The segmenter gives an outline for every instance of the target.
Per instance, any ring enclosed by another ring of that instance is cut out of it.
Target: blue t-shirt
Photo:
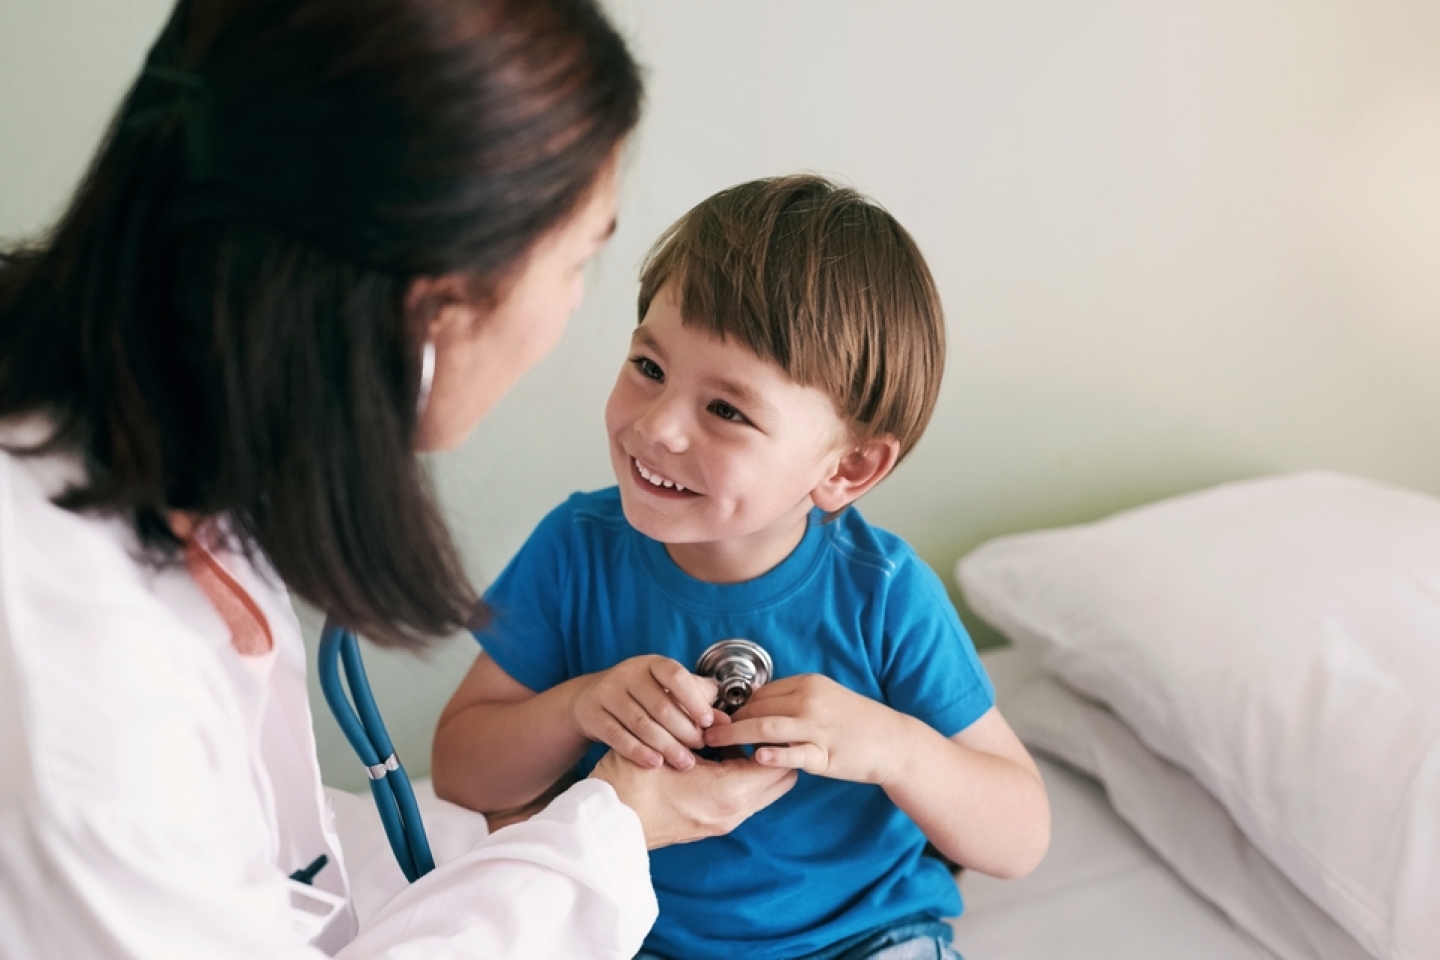
[[[869,525],[853,507],[827,525],[817,509],[800,544],[780,565],[752,581],[718,585],[691,578],[672,561],[662,544],[637,533],[625,520],[616,488],[574,496],[546,517],[485,595],[495,617],[476,637],[499,667],[516,681],[537,692],[641,654],[662,653],[693,669],[700,654],[716,640],[739,637],[755,641],[771,652],[777,677],[816,672],[925,722],[947,738],[970,725],[994,704],[993,688],[938,578],[900,538]],[[793,790],[728,835],[653,851],[650,869],[660,905],[659,919],[645,942],[646,950],[685,960],[791,958],[812,953],[858,932],[916,914],[940,917],[958,915],[961,905],[955,881],[941,861],[923,855],[925,836],[879,787],[801,774]],[[581,761],[586,774],[607,748],[596,744]]]

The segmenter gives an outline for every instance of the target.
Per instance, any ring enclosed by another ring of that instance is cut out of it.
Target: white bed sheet
[[[1039,764],[1049,790],[1052,812],[1052,842],[1044,861],[1029,876],[1017,881],[999,881],[967,871],[959,881],[966,905],[965,914],[954,922],[956,948],[969,960],[1180,960],[1275,960],[1275,956],[1182,882],[1111,808],[1099,783],[1060,764],[1039,756]],[[987,651],[982,657],[996,685],[999,708],[1004,712],[1007,683],[1013,678],[1011,651]]]

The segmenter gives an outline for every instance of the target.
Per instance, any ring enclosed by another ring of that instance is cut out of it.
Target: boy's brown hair
[[[914,447],[932,414],[943,371],[945,352],[944,320],[934,281],[913,239],[888,212],[857,192],[810,174],[753,181],[718,192],[689,211],[657,240],[642,266],[639,311],[641,321],[660,289],[673,282],[685,325],[697,324],[723,339],[733,338],[782,368],[796,383],[826,392],[858,442],[888,434],[898,441],[901,460]]]

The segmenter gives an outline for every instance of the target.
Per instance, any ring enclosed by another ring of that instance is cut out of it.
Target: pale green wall
[[[995,533],[1091,519],[1114,509],[1231,478],[1304,467],[1327,466],[1440,493],[1440,117],[1440,6],[1432,0],[1209,0],[1201,5],[1105,0],[1085,4],[716,0],[681,4],[620,0],[611,5],[649,70],[649,108],[626,171],[620,229],[562,346],[521,384],[464,450],[436,461],[439,483],[477,579],[492,577],[542,514],[572,490],[610,482],[601,431],[601,408],[633,322],[634,268],[661,227],[711,191],[746,178],[810,168],[843,176],[881,200],[912,230],[932,263],[951,319],[948,381],[929,433],[908,463],[863,504],[868,516],[909,538],[944,576],[961,553]],[[67,191],[164,11],[158,0],[0,0],[0,235],[41,228]],[[371,655],[372,673],[403,755],[423,771],[433,719],[473,651],[462,639],[423,664]],[[326,716],[317,724],[328,777],[355,786],[358,774]]]

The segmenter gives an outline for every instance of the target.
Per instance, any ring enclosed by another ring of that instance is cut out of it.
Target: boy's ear
[[[898,460],[899,444],[893,436],[885,435],[867,440],[843,454],[834,471],[811,494],[813,502],[824,511],[830,513],[840,510],[852,503],[883,479],[893,468]]]

